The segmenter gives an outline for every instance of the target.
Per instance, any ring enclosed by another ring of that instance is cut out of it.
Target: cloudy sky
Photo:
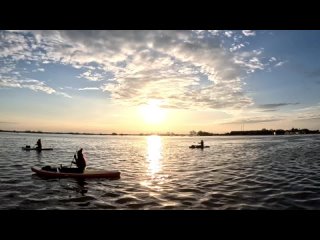
[[[266,128],[278,129],[299,128],[320,129],[320,31],[278,31],[253,30],[157,31],[38,31],[0,31],[0,129],[17,130],[68,131],[108,133],[114,132],[121,133],[163,132],[188,133],[192,130],[198,130],[220,133],[238,130],[243,126],[245,130]]]

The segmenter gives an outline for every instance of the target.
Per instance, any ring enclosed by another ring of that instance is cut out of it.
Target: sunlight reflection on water
[[[147,161],[149,162],[148,167],[148,169],[149,173],[153,176],[161,170],[162,150],[162,146],[161,137],[159,136],[148,136],[147,139]]]

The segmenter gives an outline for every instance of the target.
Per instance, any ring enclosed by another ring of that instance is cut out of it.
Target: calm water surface
[[[320,135],[271,136],[207,137],[202,138],[210,148],[202,149],[190,149],[187,147],[202,140],[198,137],[118,136],[94,136],[10,133],[0,133],[0,209],[320,209]],[[41,167],[47,165],[57,166],[61,164],[69,166],[75,152],[80,147],[84,147],[84,154],[88,161],[88,169],[121,170],[121,178],[117,180],[93,179],[81,181],[72,179],[58,179],[44,180],[31,173],[30,167],[34,166]],[[22,145],[35,145],[37,138],[41,138],[43,147],[53,147],[55,151],[44,151],[40,153],[33,151],[28,152],[21,150]]]

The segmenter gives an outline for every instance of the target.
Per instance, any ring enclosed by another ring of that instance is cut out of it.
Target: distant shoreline
[[[192,134],[186,134],[164,133],[141,133],[137,134],[117,133],[90,133],[68,132],[55,132],[39,131],[23,130],[25,131],[13,130],[0,130],[0,132],[21,133],[44,134],[58,134],[81,135],[101,135],[105,136],[109,135],[114,136],[148,136],[152,135],[167,136],[195,136],[199,137],[210,136],[236,136],[259,135],[290,135],[313,134],[320,134],[319,130],[299,129],[291,128],[293,129],[287,130],[280,129],[276,130],[269,130],[265,129],[259,130],[237,131],[232,131],[228,133],[219,134],[207,132],[200,131],[198,132],[192,131]]]
[[[22,133],[43,134],[60,134],[79,135],[105,135],[118,136],[116,135],[123,136],[147,136],[152,135],[171,136],[190,136],[187,134],[166,134],[148,133],[133,134],[121,133],[99,133],[88,133],[70,132],[56,132],[38,131],[33,131],[25,130],[27,131],[11,130],[0,130],[0,132]]]

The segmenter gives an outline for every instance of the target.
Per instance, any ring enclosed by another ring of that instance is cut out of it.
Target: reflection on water
[[[147,139],[147,152],[148,152],[147,156],[147,160],[149,163],[148,167],[149,173],[153,176],[161,170],[162,149],[162,147],[161,136],[148,136]]]
[[[78,188],[78,192],[82,194],[84,196],[88,191],[87,187],[84,185],[87,185],[87,182],[83,179],[77,179],[76,182],[77,180]]]
[[[77,179],[74,181],[70,181],[72,182],[65,180],[67,179],[58,179],[59,184],[61,187],[61,188],[65,190],[74,192],[79,193],[83,196],[85,196],[86,195],[84,194],[88,192],[88,188],[86,186],[88,183],[83,179]]]
[[[38,161],[41,162],[42,156],[42,152],[35,151],[37,152],[36,156]]]
[[[143,178],[143,180],[139,183],[143,186],[153,190],[148,194],[153,195],[153,194],[158,195],[158,193],[152,193],[152,191],[154,191],[158,192],[162,191],[162,185],[164,181],[164,177],[160,174],[162,166],[163,153],[162,140],[160,136],[148,136],[146,139],[147,143],[146,150],[147,150],[146,161],[147,164],[146,169],[146,174],[147,178]]]

